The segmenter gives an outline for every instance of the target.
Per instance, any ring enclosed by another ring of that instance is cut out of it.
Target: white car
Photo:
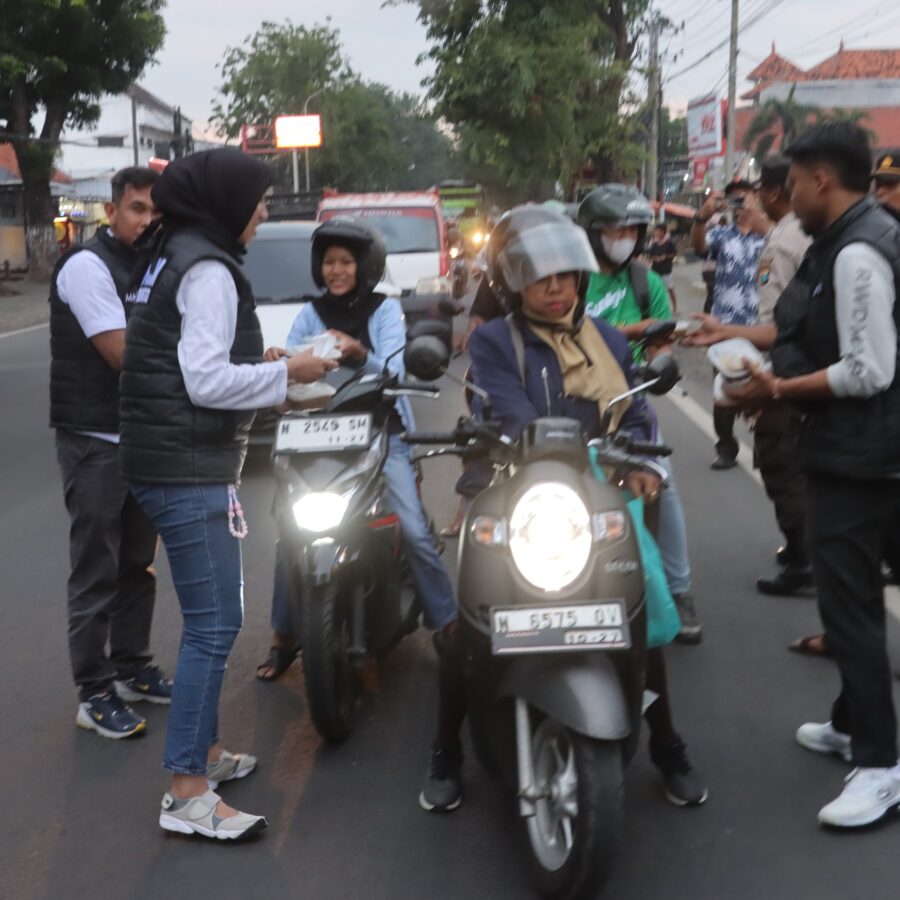
[[[265,347],[284,346],[291,327],[299,311],[305,303],[321,295],[323,291],[317,287],[311,274],[311,235],[319,223],[308,221],[266,222],[259,227],[256,237],[249,247],[244,262],[243,269],[252,286],[262,329]],[[423,316],[414,298],[402,298],[402,291],[391,279],[390,272],[386,271],[385,277],[376,288],[377,292],[402,300],[408,324]]]

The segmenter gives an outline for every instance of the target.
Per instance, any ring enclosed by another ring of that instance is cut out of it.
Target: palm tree
[[[867,134],[870,144],[875,145],[878,139],[878,134],[870,128],[866,128],[864,122],[870,118],[870,112],[864,109],[844,108],[835,108],[828,111],[820,112],[816,118],[816,124],[827,122],[843,122],[861,127]]]
[[[797,103],[794,98],[796,88],[794,84],[784,100],[770,99],[763,104],[751,122],[744,137],[744,148],[749,151],[754,151],[757,158],[762,159],[769,154],[778,135],[772,132],[773,126],[779,123],[781,131],[781,146],[787,146],[809,127],[810,120],[818,115],[814,108]]]

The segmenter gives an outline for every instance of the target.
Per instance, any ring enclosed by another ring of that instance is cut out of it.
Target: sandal
[[[788,649],[799,654],[804,655],[830,658],[834,655],[828,645],[824,634],[816,634],[799,639],[789,644]]]
[[[299,644],[289,648],[275,646],[273,645],[265,662],[257,667],[257,678],[262,681],[271,682],[280,678],[290,667],[299,655],[300,649]],[[263,674],[262,670],[267,668],[272,670],[270,674]]]

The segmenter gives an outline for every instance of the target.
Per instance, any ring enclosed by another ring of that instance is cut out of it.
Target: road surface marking
[[[0,333],[0,339],[11,337],[31,332],[43,328],[48,327],[49,323],[45,322],[40,324],[12,331]]]
[[[676,388],[666,396],[680,412],[714,442],[717,438],[714,427],[712,415],[703,407],[680,389]],[[762,480],[758,472],[746,461],[748,457],[752,460],[753,454],[752,448],[744,441],[738,438],[738,442],[741,448],[738,457],[738,464],[746,473],[762,487],[764,487]],[[900,621],[900,588],[893,586],[888,586],[885,590],[885,605],[894,618]]]
[[[712,415],[696,401],[677,387],[666,396],[681,413],[715,443],[718,439],[714,427]],[[735,435],[741,449],[738,455],[737,461],[740,467],[754,480],[762,487],[763,483],[758,471],[752,466],[753,451],[751,446]]]

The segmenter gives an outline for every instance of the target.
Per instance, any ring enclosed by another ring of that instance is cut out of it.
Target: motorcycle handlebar
[[[452,444],[456,442],[456,436],[453,432],[449,433],[417,432],[419,433],[405,433],[402,437],[404,442],[412,444],[432,445],[439,444]]]
[[[666,457],[673,455],[673,448],[667,445],[659,443],[639,442],[629,440],[623,447],[628,453],[646,456]]]

